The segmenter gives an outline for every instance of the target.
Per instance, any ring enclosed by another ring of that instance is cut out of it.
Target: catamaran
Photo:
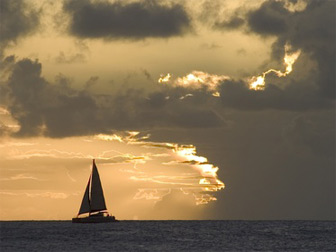
[[[109,214],[106,207],[103,191],[98,171],[95,162],[93,158],[93,163],[92,170],[82,201],[79,211],[76,217],[72,218],[72,223],[94,223],[113,222],[117,221],[115,217],[110,215]]]

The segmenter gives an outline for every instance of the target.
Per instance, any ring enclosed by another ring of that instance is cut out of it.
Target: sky
[[[131,0],[124,1],[112,0],[0,0],[0,220],[67,220],[77,215],[94,158],[99,171],[109,212],[118,218],[131,220],[180,219],[278,220],[282,219],[335,220],[335,18],[336,2],[332,0],[163,0],[159,1]]]

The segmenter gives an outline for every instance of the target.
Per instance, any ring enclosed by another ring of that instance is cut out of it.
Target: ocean
[[[97,251],[336,251],[336,233],[335,222],[331,221],[122,221],[114,223],[88,224],[73,224],[69,221],[12,221],[8,222],[0,222],[0,252],[11,251]]]

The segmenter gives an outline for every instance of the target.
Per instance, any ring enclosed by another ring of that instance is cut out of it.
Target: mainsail
[[[87,185],[83,198],[80,209],[78,215],[81,214],[107,210],[106,206],[102,187],[99,175],[97,168],[95,164],[95,160],[93,160],[92,172]]]

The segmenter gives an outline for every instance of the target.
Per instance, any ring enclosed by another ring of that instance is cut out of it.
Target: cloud
[[[235,16],[230,19],[231,20],[219,22],[218,21],[214,23],[213,27],[217,29],[236,29],[242,26],[245,22],[243,18],[236,16]]]
[[[330,108],[332,104],[331,100],[318,96],[314,88],[301,83],[297,83],[281,87],[274,84],[268,84],[263,91],[250,90],[245,80],[232,80],[225,76],[211,75],[201,72],[206,78],[201,82],[193,79],[185,83],[188,79],[178,78],[175,84],[159,84],[158,90],[147,93],[140,89],[128,89],[112,94],[99,95],[90,93],[85,84],[83,90],[71,89],[70,82],[66,77],[59,75],[54,83],[50,83],[41,76],[42,66],[37,60],[23,59],[12,64],[8,80],[2,87],[3,104],[20,126],[20,130],[15,134],[21,137],[42,135],[52,137],[60,137],[86,135],[92,135],[102,133],[109,133],[120,130],[141,130],[157,128],[197,128],[222,127],[226,125],[225,119],[216,111],[226,108],[232,108],[246,110],[275,109],[286,110],[301,110]],[[98,78],[91,78],[92,83]]]
[[[85,90],[76,90],[71,88],[69,80],[63,76],[58,76],[54,84],[41,77],[42,65],[37,60],[23,59],[12,64],[12,68],[8,80],[2,86],[5,106],[20,126],[20,130],[16,134],[21,137],[43,135],[51,137],[61,137],[79,135],[92,135],[98,133],[108,133],[114,130],[136,130],[157,127],[212,127],[221,126],[223,122],[212,109],[202,106],[207,103],[207,99],[202,97],[211,94],[196,93],[194,97],[183,100],[178,99],[190,90],[168,88],[156,93],[146,94],[140,89],[127,89],[116,94],[106,95],[94,95]],[[167,95],[172,97],[168,100],[164,99]]]
[[[0,148],[7,147],[15,146],[19,147],[24,146],[32,146],[36,144],[36,143],[20,142],[5,142],[7,143],[2,143],[0,144]]]
[[[293,52],[300,50],[301,55],[297,63],[299,65],[301,60],[307,62],[310,60],[315,63],[318,67],[301,67],[300,71],[296,70],[296,79],[301,79],[300,81],[292,81],[291,86],[298,86],[298,82],[302,92],[307,94],[307,88],[317,94],[308,96],[314,96],[312,103],[316,102],[315,98],[320,95],[322,98],[335,99],[335,60],[336,56],[335,51],[335,15],[334,13],[336,1],[308,0],[291,1],[287,0],[276,1],[266,0],[258,7],[253,9],[241,8],[237,8],[229,18],[223,21],[216,21],[212,27],[224,31],[228,29],[239,29],[246,33],[254,33],[259,35],[264,38],[269,38],[274,37],[275,41],[272,46],[271,58],[269,63],[273,64],[282,60],[284,53],[284,48],[286,44],[291,45]],[[312,90],[314,85],[315,91]],[[306,78],[301,77],[306,76]]]
[[[85,88],[87,89],[95,85],[99,79],[99,77],[97,76],[92,76],[85,84]]]
[[[16,193],[10,192],[0,191],[0,195],[17,196],[23,196],[35,198],[36,197],[48,198],[55,199],[65,199],[73,195],[66,194],[68,193],[58,192],[51,192],[33,193]]]
[[[0,121],[0,137],[6,136],[6,135],[10,134],[11,130],[11,128],[7,125],[4,123]]]
[[[231,108],[241,110],[261,110],[265,109],[288,110],[298,111],[302,110],[319,109],[327,109],[332,108],[334,104],[332,100],[322,96],[317,91],[316,84],[311,82],[311,75],[298,77],[301,73],[296,70],[297,65],[293,66],[295,60],[289,64],[285,64],[287,69],[282,72],[281,70],[270,69],[264,73],[264,77],[266,83],[262,90],[255,90],[251,88],[251,78],[239,79],[234,79],[224,75],[215,75],[199,71],[195,71],[183,77],[171,78],[172,74],[162,75],[158,82],[164,86],[174,90],[174,93],[156,93],[154,101],[157,107],[163,106],[178,94],[178,99],[183,100],[184,104],[194,104],[203,100],[204,107],[211,108],[213,113],[217,114],[216,110]],[[215,100],[218,98],[222,106]],[[226,124],[222,119],[222,126]],[[295,76],[286,76],[290,74]],[[221,115],[216,118],[220,119]],[[303,67],[299,65],[298,68]]]
[[[113,196],[113,198],[129,203],[135,199],[141,202],[132,202],[139,207],[146,201],[148,205],[147,212],[158,201],[174,189],[184,190],[185,197],[194,196],[194,204],[205,204],[213,201],[215,192],[223,189],[224,185],[217,176],[218,168],[207,161],[207,167],[199,162],[184,162],[184,160],[208,160],[204,157],[198,156],[195,145],[180,145],[176,143],[146,142],[140,133],[130,132],[127,136],[125,132],[118,138],[113,135],[105,135],[60,139],[39,138],[38,143],[33,147],[28,144],[33,140],[27,138],[27,143],[13,137],[1,153],[2,166],[1,189],[14,191],[32,189],[39,188],[43,194],[50,190],[58,190],[61,186],[69,195],[78,192],[82,195],[79,190],[83,190],[86,183],[92,158],[96,158],[99,165],[104,187],[107,191],[105,198],[109,198],[108,188],[117,188],[119,197]],[[17,168],[23,160],[27,166],[21,168]],[[165,146],[174,146],[174,148],[165,148]],[[86,139],[92,142],[82,142]],[[165,164],[170,161],[170,166]],[[117,139],[123,139],[122,143]],[[78,198],[78,205],[81,199]]]
[[[188,140],[197,146],[198,152],[207,157],[214,163],[220,165],[218,172],[219,178],[225,178],[226,189],[218,194],[214,210],[208,209],[203,218],[246,219],[335,219],[335,115],[334,106],[329,109],[318,110],[314,109],[301,111],[266,109],[258,110],[234,109],[228,109],[225,115],[226,119],[229,123],[228,127],[208,130],[209,129],[169,129],[153,132],[151,139],[161,141],[176,139],[181,142]],[[237,97],[237,104],[246,97]],[[237,201],[237,198],[244,198],[244,201]],[[256,92],[251,89],[251,92],[261,94],[264,92]],[[256,97],[255,102],[259,101]]]
[[[30,34],[37,30],[39,23],[40,12],[29,8],[29,6],[22,0],[15,0],[13,1],[0,1],[0,14],[1,18],[0,27],[0,43],[1,47],[5,47],[8,43],[12,42],[16,42],[19,38]]]
[[[80,135],[102,130],[100,124],[95,125],[99,115],[98,111],[98,107],[94,98],[86,92],[74,90],[70,87],[67,79],[60,75],[54,86],[41,77],[42,65],[36,60],[24,59],[15,63],[5,88],[9,101],[8,108],[14,119],[16,119],[21,127],[17,134],[19,136],[29,136],[45,134],[54,137],[59,137],[73,135]]]
[[[279,59],[283,53],[283,47],[286,43],[290,43],[295,49],[299,49],[317,63],[317,75],[312,78],[318,87],[319,94],[325,97],[333,99],[335,98],[335,30],[335,1],[307,1],[306,9],[296,12],[290,11],[286,6],[286,1],[266,1],[256,10],[251,11],[247,14],[249,30],[263,36],[276,36],[277,39],[274,43],[272,49],[272,55],[274,59]]]
[[[326,113],[322,113],[315,115],[302,115],[295,117],[289,125],[285,129],[283,134],[288,143],[292,145],[297,145],[299,149],[303,149],[308,152],[311,152],[311,155],[316,155],[328,158],[330,160],[334,160],[335,156],[335,116],[326,116]]]
[[[17,175],[7,178],[0,178],[0,181],[4,181],[19,180],[28,180],[26,179],[31,180],[29,179],[34,180],[39,180],[39,179],[33,176],[25,174],[17,174]]]
[[[217,44],[213,42],[213,43],[210,44],[206,43],[202,43],[200,46],[201,49],[210,50],[215,50],[221,48],[222,48],[222,46]]]
[[[165,38],[173,36],[179,36],[191,30],[190,18],[188,16],[182,5],[178,4],[160,4],[155,1],[123,2],[117,1],[112,3],[103,1],[97,2],[72,0],[64,2],[64,11],[70,14],[70,20],[69,29],[72,34],[78,37],[85,38],[123,39],[142,39],[150,37],[161,37]]]
[[[332,108],[333,102],[328,99],[322,98],[315,92],[315,89],[308,87],[303,84],[297,83],[282,88],[270,83],[266,87],[263,91],[257,91],[249,89],[246,83],[242,80],[228,80],[223,82],[220,88],[220,98],[223,106],[237,109],[248,110],[259,110],[268,109],[289,110],[297,111],[301,110],[318,109]]]
[[[267,1],[263,3],[259,9],[249,12],[247,17],[249,26],[251,30],[260,34],[265,35],[275,35],[284,33],[288,30],[289,26],[287,17],[292,14],[285,8],[283,3],[278,1]]]
[[[2,102],[21,127],[16,136],[30,136],[43,135],[51,137],[62,137],[78,135],[91,135],[101,133],[110,133],[117,130],[140,130],[158,128],[207,128],[224,127],[226,123],[220,112],[223,108],[232,108],[242,110],[259,110],[266,109],[289,110],[302,110],[330,108],[333,106],[334,84],[335,55],[333,26],[328,24],[335,18],[330,10],[334,3],[317,1],[308,3],[305,9],[300,11],[289,11],[283,2],[266,1],[258,9],[246,12],[249,31],[265,36],[276,36],[276,40],[272,47],[272,62],[281,62],[284,54],[284,45],[288,43],[293,46],[293,51],[302,50],[290,76],[279,78],[272,73],[267,74],[265,89],[258,91],[248,89],[247,80],[242,79],[234,80],[227,76],[211,74],[200,71],[195,71],[174,81],[164,81],[151,91],[133,87],[111,94],[92,94],[89,87],[97,81],[98,77],[92,77],[87,83],[83,83],[84,90],[78,90],[71,88],[69,79],[60,75],[53,84],[42,77],[42,65],[37,60],[23,59],[18,61],[12,56],[5,58],[8,80],[1,84]],[[71,13],[73,18],[85,11],[111,11],[120,8],[117,16],[143,8],[147,11],[152,11],[157,8],[162,11],[178,8],[174,5],[158,5],[152,2],[148,3],[136,2],[124,4],[118,3],[66,1],[63,7]],[[256,27],[267,22],[267,18],[276,18],[293,23],[293,27],[287,25],[285,29],[276,28],[270,32],[268,27]],[[310,57],[317,65],[318,70],[306,69],[301,62]],[[264,17],[262,23],[252,19]],[[144,75],[151,79],[150,74],[144,70]],[[235,12],[241,17],[242,13]],[[3,126],[1,131],[6,132]],[[118,36],[122,38],[126,34]],[[273,12],[277,15],[268,14]]]
[[[84,54],[80,53],[78,53],[67,56],[65,54],[62,50],[56,58],[55,56],[55,62],[59,64],[66,64],[77,63],[81,63],[86,62],[86,56]]]

